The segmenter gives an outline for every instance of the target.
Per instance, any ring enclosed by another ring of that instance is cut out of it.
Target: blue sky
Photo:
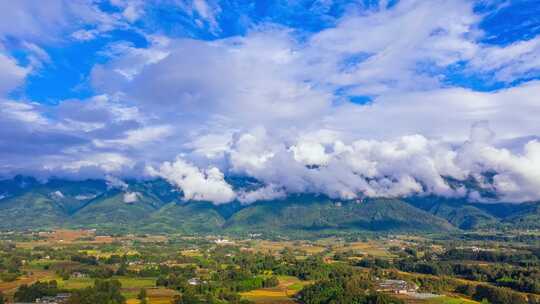
[[[396,5],[398,1],[383,3],[376,1],[236,1],[210,2],[206,4],[208,12],[201,14],[193,3],[170,1],[150,1],[144,4],[138,4],[141,15],[130,24],[109,30],[90,40],[63,39],[63,41],[45,42],[39,47],[51,57],[49,61],[26,78],[24,83],[10,94],[15,98],[26,98],[45,103],[57,103],[64,99],[77,98],[87,98],[97,93],[88,82],[92,67],[109,59],[101,53],[109,44],[120,42],[129,43],[136,47],[144,48],[149,45],[144,35],[163,35],[173,38],[188,38],[211,41],[236,36],[242,36],[261,27],[279,26],[291,29],[299,40],[336,25],[347,14],[369,14]],[[533,39],[540,33],[540,5],[535,1],[479,1],[474,4],[474,12],[483,18],[475,25],[482,34],[475,40],[487,46],[507,46],[516,42]],[[445,84],[452,86],[459,86],[481,91],[490,91],[516,85],[522,82],[538,78],[538,73],[534,73],[508,81],[498,81],[489,73],[476,74],[466,70],[467,61],[458,61],[441,69],[432,69],[427,66],[419,66],[419,72],[442,77]],[[23,66],[29,66],[32,52],[22,45],[22,39],[14,35],[7,35],[4,39],[5,52],[12,56]],[[94,6],[105,14],[121,14],[125,4],[117,6],[108,1],[95,1]],[[90,31],[96,28],[95,24],[80,25],[81,29]],[[351,100],[368,100],[367,96],[357,97],[353,95]],[[65,31],[61,36],[70,33]]]
[[[19,173],[47,176],[58,175],[79,178],[100,176],[139,177],[162,176],[197,198],[220,202],[282,195],[286,192],[316,191],[347,199],[359,195],[400,195],[421,191],[447,195],[477,195],[448,188],[441,176],[464,178],[490,170],[502,172],[491,186],[508,200],[540,199],[540,178],[529,170],[540,166],[536,139],[540,134],[537,118],[540,114],[540,1],[336,1],[332,0],[292,1],[130,0],[50,0],[46,7],[39,1],[25,0],[0,3],[0,107],[0,174],[7,176]],[[223,179],[226,174],[250,175],[267,185],[254,194],[235,193]],[[317,172],[306,170],[304,165],[317,165]]]
[[[90,71],[95,64],[108,61],[101,53],[111,43],[126,42],[143,48],[149,44],[143,35],[154,34],[177,38],[190,38],[204,40],[213,40],[245,35],[250,31],[266,26],[282,26],[292,29],[300,39],[336,25],[343,16],[352,12],[367,14],[381,9],[381,5],[390,8],[398,2],[395,0],[383,5],[377,1],[365,1],[361,2],[343,1],[238,1],[208,2],[210,16],[203,16],[193,8],[189,9],[189,4],[179,5],[173,1],[158,1],[154,4],[145,5],[143,15],[126,29],[114,29],[88,41],[67,40],[44,43],[41,47],[50,57],[51,61],[46,64],[27,78],[24,84],[15,91],[12,96],[18,98],[25,97],[39,102],[56,103],[68,98],[87,98],[97,93],[88,82]],[[486,45],[505,46],[519,41],[533,39],[540,31],[540,6],[537,1],[482,1],[475,4],[475,12],[483,17],[477,25],[482,34],[477,41]],[[429,67],[420,67],[420,71],[440,74],[448,85],[468,87],[475,90],[488,91],[516,85],[525,80],[538,79],[538,72],[509,82],[502,82],[491,79],[490,73],[480,75],[466,73],[463,68],[466,62],[457,62],[441,70],[431,71]],[[29,65],[28,56],[32,55],[21,45],[21,41],[15,35],[6,38],[9,54],[17,59],[21,65]],[[106,13],[117,14],[122,12],[122,8],[105,1],[97,2],[97,8]],[[91,30],[95,25],[81,26]]]

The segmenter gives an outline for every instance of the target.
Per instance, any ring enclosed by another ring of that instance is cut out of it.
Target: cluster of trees
[[[73,291],[68,301],[68,304],[125,304],[126,300],[121,293],[121,283],[117,280],[95,280],[94,286],[79,290]],[[30,285],[21,285],[15,293],[13,299],[17,302],[33,303],[37,299],[45,297],[53,297],[64,291],[59,289],[56,281],[44,282],[39,281]],[[2,304],[4,299],[0,294],[0,304]]]
[[[206,294],[203,298],[191,292],[187,291],[181,295],[175,296],[171,304],[221,304],[225,303],[234,304],[254,304],[250,301],[245,299],[241,299],[238,294],[228,293],[222,293],[217,296],[210,294]]]
[[[33,302],[37,299],[47,296],[56,296],[60,291],[56,281],[42,282],[39,281],[35,283],[30,285],[21,285],[15,293],[14,298],[16,302],[27,302],[25,303]]]
[[[312,256],[305,259],[297,259],[294,253],[289,250],[284,250],[279,257],[266,254],[243,252],[233,247],[224,246],[215,248],[202,256],[188,258],[192,265],[187,265],[182,267],[161,265],[139,273],[158,275],[157,286],[165,286],[179,291],[183,295],[177,298],[174,303],[242,303],[238,293],[255,289],[278,286],[279,282],[276,275],[291,275],[303,280],[322,280],[335,277],[337,273],[353,273],[352,267],[342,264],[329,265],[323,261],[322,256]],[[199,278],[201,283],[194,285],[188,284],[189,278]],[[209,274],[201,277],[196,268],[205,268]]]
[[[505,304],[509,303],[516,304],[535,304],[540,303],[540,297],[532,295],[526,296],[506,288],[499,287],[479,284],[475,286],[469,285],[462,285],[457,288],[456,291],[457,292],[467,295],[478,301],[486,301],[492,304]]]
[[[381,268],[386,269],[395,268],[405,272],[411,272],[441,276],[453,276],[475,281],[488,282],[500,287],[507,287],[517,291],[540,294],[540,265],[535,254],[527,253],[516,253],[510,254],[501,252],[489,251],[475,251],[453,249],[438,255],[429,252],[424,254],[420,259],[415,252],[409,250],[406,255],[392,261],[386,259],[374,258],[365,258],[355,263],[355,265],[368,268]],[[479,263],[463,263],[463,261],[469,261],[474,260],[489,263],[487,265]]]
[[[117,280],[96,280],[93,287],[90,287],[73,292],[71,296],[68,301],[68,304],[126,304],[126,299],[121,293],[121,283]]]
[[[492,264],[486,266],[475,264],[467,264],[456,261],[416,261],[408,259],[396,261],[394,266],[402,271],[436,275],[439,276],[443,275],[454,276],[476,281],[489,282],[499,286],[509,287],[518,291],[534,293],[540,293],[540,268],[534,267],[524,267],[514,266],[507,264]]]
[[[11,243],[7,243],[2,246],[3,251],[0,255],[0,280],[6,282],[10,282],[16,280],[22,273],[21,266],[22,268],[22,262],[28,255],[12,246],[11,247]]]
[[[181,303],[190,303],[194,301],[188,299],[195,298],[199,301],[205,301],[212,298],[218,299],[230,303],[237,303],[241,300],[237,295],[238,292],[248,291],[253,289],[275,287],[280,283],[276,276],[270,276],[259,274],[253,274],[248,270],[240,268],[236,266],[230,266],[224,269],[217,269],[209,279],[208,281],[204,280],[197,280],[195,285],[188,284],[188,279],[198,278],[195,271],[190,267],[170,269],[169,275],[159,277],[156,283],[159,286],[165,286],[180,291],[184,297],[177,300]],[[196,302],[199,303],[207,303],[205,302]]]
[[[447,260],[451,261],[460,260],[469,260],[499,263],[504,263],[522,266],[540,266],[540,251],[534,250],[530,252],[522,251],[514,252],[510,252],[495,250],[482,250],[462,249],[452,248],[439,255],[440,260]]]
[[[377,292],[374,290],[372,282],[369,277],[359,274],[354,274],[339,272],[334,272],[330,278],[319,281],[302,289],[297,295],[297,300],[304,304],[394,304],[403,304],[403,301],[388,295]]]
[[[71,256],[71,261],[76,262],[83,264],[90,265],[98,265],[98,260],[95,256],[91,256],[84,254],[76,254]]]

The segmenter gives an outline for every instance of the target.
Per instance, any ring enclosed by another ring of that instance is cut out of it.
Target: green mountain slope
[[[96,198],[79,210],[69,218],[69,223],[73,226],[81,227],[102,228],[121,230],[131,230],[139,226],[141,221],[148,217],[162,206],[162,202],[156,200],[152,197],[137,191],[137,200],[132,202],[126,202],[124,199],[125,192],[117,190],[112,190],[103,195]]]
[[[61,225],[64,221],[66,217],[62,207],[53,200],[46,196],[38,192],[27,192],[18,196],[14,196],[0,201],[0,229],[4,230],[23,229],[39,229],[50,228]]]
[[[226,221],[213,204],[201,202],[194,202],[185,204],[172,203],[165,206],[152,214],[146,219],[141,222],[141,230],[149,232],[179,232],[192,234],[197,233],[201,234],[218,232]]]
[[[428,212],[440,218],[445,219],[453,225],[461,229],[469,230],[496,225],[499,219],[493,215],[481,209],[476,205],[471,204],[465,201],[456,199],[448,199],[430,196],[431,197],[418,197],[408,198],[407,201],[412,205]]]
[[[520,209],[511,214],[504,219],[504,223],[510,225],[514,228],[523,229],[540,229],[540,202],[523,204],[521,204]]]
[[[107,191],[107,187],[105,181],[96,180],[74,181],[69,181],[57,179],[53,179],[44,184],[35,185],[31,192],[39,192],[53,200],[60,206],[65,213],[72,214],[76,212],[83,207],[89,202]]]
[[[339,230],[352,231],[356,230],[367,231],[406,231],[429,232],[451,231],[455,229],[451,224],[424,211],[413,207],[402,201],[394,199],[370,199],[361,203],[351,202],[333,202],[324,198],[302,196],[288,199],[284,201],[261,203],[254,204],[236,213],[226,224],[226,230],[234,232],[262,232],[273,230],[284,232],[298,230],[314,231]]]
[[[410,232],[425,233],[505,227],[524,229],[540,229],[540,203],[507,204],[503,203],[479,204],[457,199],[447,199],[439,197],[414,197],[403,199],[367,199],[359,201],[336,201],[320,195],[292,195],[283,200],[259,202],[246,206],[236,202],[216,206],[208,202],[183,202],[182,193],[165,181],[160,179],[143,181],[131,180],[119,188],[109,188],[104,180],[71,181],[54,178],[44,183],[32,178],[19,176],[8,180],[0,180],[0,230],[23,229],[40,229],[60,227],[94,228],[114,232],[186,233],[192,234],[227,233],[263,233],[316,235],[356,232]],[[235,185],[257,187],[256,182],[235,178]]]

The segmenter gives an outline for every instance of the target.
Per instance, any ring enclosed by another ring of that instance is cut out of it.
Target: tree
[[[142,288],[144,289],[141,289],[137,297],[139,299],[140,303],[141,304],[147,304],[147,293],[146,289]]]
[[[122,295],[120,290],[121,288],[121,283],[116,280],[96,280],[94,286],[79,290],[74,291],[68,301],[68,304],[125,304],[126,300]]]
[[[59,292],[56,281],[42,282],[39,281],[31,285],[22,284],[14,294],[14,298],[16,302],[33,302],[37,299],[46,296],[56,296]]]
[[[116,275],[120,276],[123,276],[127,274],[128,270],[127,264],[125,263],[121,263],[120,267],[117,269],[116,274]]]
[[[200,302],[198,298],[194,292],[190,289],[188,289],[183,292],[181,296],[179,295],[175,296],[172,302],[172,304],[199,304]]]
[[[6,301],[2,292],[0,292],[0,304],[4,304],[5,302]]]

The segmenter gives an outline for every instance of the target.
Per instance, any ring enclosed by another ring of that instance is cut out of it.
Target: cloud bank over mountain
[[[246,133],[231,141],[229,146],[221,151],[220,161],[225,172],[236,175],[253,177],[266,185],[252,191],[234,192],[232,185],[228,184],[222,171],[214,166],[200,169],[180,157],[173,163],[166,162],[159,168],[147,167],[150,175],[164,178],[184,191],[184,199],[211,201],[218,204],[230,202],[236,199],[247,204],[259,200],[270,200],[282,198],[287,193],[321,193],[338,199],[358,199],[364,197],[398,197],[422,194],[430,194],[448,197],[465,197],[473,201],[488,201],[478,190],[499,194],[497,199],[509,202],[520,202],[540,199],[540,177],[537,169],[540,165],[540,141],[532,140],[526,144],[523,153],[514,153],[507,149],[495,147],[492,143],[493,134],[485,121],[472,126],[470,139],[460,145],[451,145],[442,141],[430,140],[421,135],[404,136],[395,140],[356,140],[346,144],[338,138],[310,136],[288,145],[260,130],[257,134]],[[477,187],[469,189],[464,183],[457,186],[449,183],[449,179],[461,181],[474,181]]]
[[[162,177],[181,189],[186,199],[210,201],[219,204],[237,200],[243,203],[282,198],[288,193],[316,192],[336,198],[352,199],[364,196],[403,196],[420,193],[484,200],[478,188],[498,194],[498,200],[514,202],[540,200],[540,123],[540,38],[534,4],[527,25],[510,37],[490,25],[503,12],[511,12],[513,5],[494,1],[405,1],[372,3],[362,2],[270,3],[252,10],[211,1],[53,1],[46,7],[30,0],[2,4],[2,14],[21,18],[2,18],[0,26],[0,175],[28,174],[36,176],[142,178]],[[259,188],[237,191],[226,179],[234,175],[251,176],[262,183]],[[474,181],[476,189],[453,185],[449,180]],[[129,191],[124,201],[135,202],[139,196]]]

